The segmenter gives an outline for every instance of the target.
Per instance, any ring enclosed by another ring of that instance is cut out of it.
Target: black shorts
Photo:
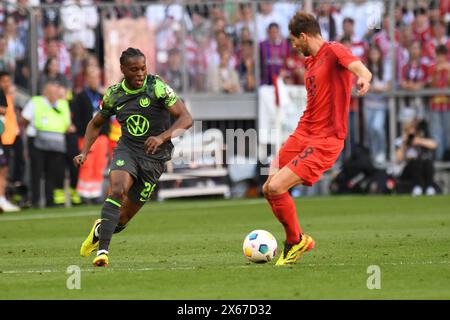
[[[128,172],[134,178],[134,182],[128,193],[128,198],[135,203],[145,203],[151,195],[160,177],[164,171],[165,166],[164,162],[139,156],[128,149],[119,145],[114,151],[109,170],[111,171],[116,170],[122,170]]]
[[[0,168],[8,165],[8,155],[5,149],[5,148],[1,142],[1,138],[0,140]]]

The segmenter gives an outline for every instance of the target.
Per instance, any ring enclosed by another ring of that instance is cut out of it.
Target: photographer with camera
[[[426,123],[422,121],[412,120],[403,123],[403,132],[402,136],[396,139],[396,157],[397,163],[402,164],[404,167],[398,179],[397,188],[398,193],[409,192],[414,196],[422,195],[425,189],[426,195],[436,195],[436,185],[434,182],[434,154],[437,147],[437,142],[433,139],[428,137]]]

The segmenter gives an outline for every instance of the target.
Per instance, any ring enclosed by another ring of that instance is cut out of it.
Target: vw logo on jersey
[[[139,104],[140,106],[144,108],[148,107],[150,104],[150,99],[147,97],[142,97],[141,99],[140,97]]]
[[[133,115],[129,117],[128,117],[126,121],[128,131],[131,135],[136,136],[142,136],[146,134],[149,129],[149,123],[148,119],[140,115]]]

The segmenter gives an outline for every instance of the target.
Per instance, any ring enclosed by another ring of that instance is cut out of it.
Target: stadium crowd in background
[[[304,58],[292,49],[289,42],[288,20],[301,6],[301,1],[291,3],[264,1],[258,3],[256,13],[249,1],[187,4],[185,9],[175,1],[162,0],[149,5],[139,5],[140,1],[126,0],[104,1],[82,0],[15,0],[8,3],[0,2],[0,71],[8,73],[17,87],[27,91],[31,89],[30,58],[30,20],[28,7],[42,5],[63,5],[59,7],[46,6],[40,9],[37,50],[39,77],[39,95],[44,95],[47,82],[56,83],[66,90],[63,99],[70,102],[73,125],[68,126],[78,138],[82,137],[88,116],[82,119],[78,117],[79,110],[97,111],[105,83],[103,66],[104,58],[102,19],[118,19],[143,17],[155,25],[156,71],[179,93],[188,91],[233,94],[253,92],[261,85],[271,85],[277,76],[281,76],[287,84],[303,85]],[[450,96],[423,97],[414,95],[415,91],[425,88],[448,88],[450,84],[450,1],[398,0],[394,15],[394,21],[390,21],[386,2],[355,0],[346,2],[325,2],[313,1],[315,14],[318,19],[325,40],[342,42],[369,67],[374,75],[371,92],[363,99],[353,98],[350,107],[350,145],[364,144],[369,148],[375,162],[381,165],[388,161],[387,126],[389,117],[387,99],[379,95],[393,88],[410,91],[411,95],[401,99],[402,107],[413,120],[428,122],[432,138],[438,143],[434,159],[450,161]],[[85,179],[91,174],[81,173],[78,188],[85,201],[98,199],[99,176],[92,182]],[[25,179],[12,174],[21,166],[23,152],[13,152],[10,165],[10,183],[24,183]],[[117,126],[112,122],[110,128],[105,128],[104,137],[108,137],[108,151],[117,139]],[[376,12],[381,15],[373,27],[369,28],[367,12]],[[26,135],[23,126],[18,126],[19,146],[23,149],[22,136],[30,136],[29,126]],[[32,204],[37,205],[36,181],[30,184]],[[25,154],[29,165],[34,154],[29,142]],[[26,118],[20,113],[24,106],[15,104],[18,119]],[[91,183],[95,184],[95,192],[80,191]],[[91,169],[104,170],[106,166],[102,164],[92,164]],[[95,6],[101,2],[113,5],[101,10]],[[395,36],[391,40],[389,27],[394,22]],[[104,155],[106,142],[101,142],[100,152]],[[390,55],[390,46],[394,44],[394,56]],[[55,204],[54,199],[47,198],[49,204]],[[258,61],[260,74],[256,74]],[[78,202],[73,195],[72,203]]]

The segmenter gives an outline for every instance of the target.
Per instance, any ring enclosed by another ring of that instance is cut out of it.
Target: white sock
[[[97,252],[97,256],[102,255],[100,254],[104,254],[108,255],[110,253],[106,250],[100,250]]]
[[[95,237],[97,237],[98,239],[99,235],[99,230],[100,224],[98,224],[95,229],[94,232]]]

